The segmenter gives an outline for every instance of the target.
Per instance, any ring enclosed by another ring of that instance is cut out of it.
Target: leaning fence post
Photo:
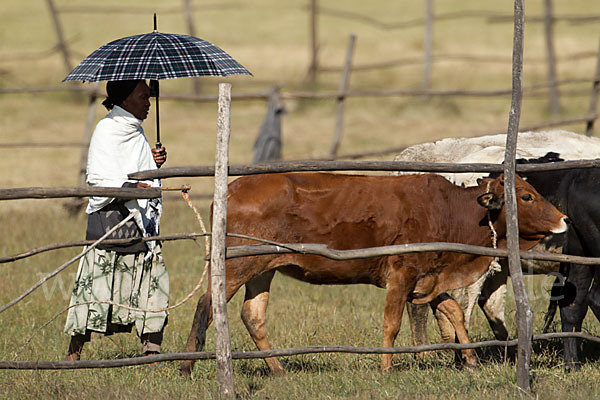
[[[92,132],[94,128],[94,124],[96,109],[97,96],[99,83],[97,81],[94,85],[93,91],[90,95],[86,123],[83,145],[81,151],[81,159],[80,174],[79,185],[83,187],[86,183],[86,172],[88,157],[88,153]]]
[[[58,40],[58,46],[62,53],[65,66],[67,73],[71,72],[73,68],[70,60],[70,56],[66,42],[63,35],[62,27],[59,20],[58,13],[54,4],[54,0],[46,0],[52,17]]]
[[[512,98],[509,119],[504,168],[505,186],[505,208],[507,228],[507,246],[509,253],[509,267],[517,309],[518,337],[517,386],[525,391],[530,391],[529,374],[529,367],[531,355],[531,344],[533,325],[533,316],[530,308],[522,273],[519,255],[519,242],[517,208],[515,189],[516,150],[522,99],[523,47],[523,31],[524,23],[523,0],[514,0],[514,28],[512,74]]]
[[[211,265],[211,282],[212,304],[214,318],[217,366],[218,370],[217,375],[221,390],[221,397],[235,399],[235,393],[230,340],[227,313],[225,258],[227,212],[228,148],[229,144],[230,124],[231,84],[219,83],[217,134],[213,212],[211,255],[210,259]]]
[[[592,88],[592,92],[590,97],[589,116],[590,119],[587,121],[586,128],[586,136],[592,136],[594,131],[594,123],[597,118],[597,103],[598,93],[600,90],[600,44],[597,55],[597,60],[595,74]]]
[[[330,149],[330,155],[333,159],[336,156],[341,140],[343,128],[344,108],[346,93],[349,83],[356,36],[352,33],[349,38],[345,62],[342,77],[340,84],[337,101],[337,105],[336,120],[333,140]]]
[[[310,10],[310,26],[311,48],[311,59],[308,73],[310,82],[313,86],[316,82],[318,66],[318,23],[318,7],[317,0],[309,0],[310,4],[309,8]]]
[[[434,0],[426,0],[425,5],[425,27],[424,50],[423,83],[423,89],[428,90],[431,88],[431,75],[433,59],[433,31],[434,9]]]
[[[190,0],[183,0],[184,12],[189,35],[191,36],[195,36],[195,27],[193,17],[193,7]],[[200,78],[194,77],[192,79],[194,94],[199,95],[201,87]]]
[[[553,29],[554,19],[552,5],[552,0],[545,0],[545,16],[544,20],[548,67],[548,79],[550,84],[549,91],[550,110],[552,114],[559,114],[560,110],[559,95],[557,85],[556,59],[554,46],[553,33]]]

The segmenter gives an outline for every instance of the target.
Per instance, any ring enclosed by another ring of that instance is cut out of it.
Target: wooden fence
[[[269,357],[286,357],[307,354],[337,353],[360,354],[397,354],[416,353],[445,350],[457,350],[497,347],[513,347],[518,345],[518,339],[503,341],[495,340],[475,342],[468,344],[446,343],[401,347],[363,347],[341,346],[310,346],[294,348],[255,351],[231,352],[232,360],[257,359]],[[156,355],[141,357],[105,360],[55,361],[16,361],[0,360],[0,369],[25,370],[63,370],[82,369],[115,368],[150,364],[158,362],[196,360],[213,360],[217,357],[215,351],[205,351],[201,352],[179,353],[165,353]],[[587,340],[596,343],[600,343],[600,338],[581,332],[559,332],[534,335],[531,341],[550,340],[568,338],[577,338]]]
[[[519,124],[522,92],[523,36],[524,15],[523,10],[523,0],[515,0],[513,58],[513,86],[510,93],[512,98],[505,158],[506,162],[502,168],[507,178],[505,188],[508,239],[507,254],[517,302],[517,318],[519,333],[518,343],[510,343],[518,346],[518,360],[517,385],[524,390],[529,390],[529,361],[531,354],[531,314],[522,278],[518,246],[518,231],[516,219],[516,202],[514,196],[514,173],[518,169],[515,162],[517,135]],[[219,97],[219,120],[217,136],[217,163],[215,167],[215,201],[215,214],[222,216],[214,219],[212,231],[224,233],[226,222],[226,211],[227,177],[232,167],[226,169],[228,152],[229,118],[230,86],[221,83]],[[232,355],[227,332],[226,305],[223,298],[216,295],[213,301],[213,309],[217,339],[217,351],[215,356],[219,362],[219,378],[222,397],[233,398],[235,394],[231,364]],[[224,234],[212,237],[211,261],[213,265],[213,284],[222,287],[224,283],[214,276],[215,266],[224,265],[226,255]],[[350,91],[342,90],[334,95],[337,100],[348,97]],[[371,349],[372,352],[387,353],[395,352],[387,348]],[[598,90],[598,76],[594,76],[593,92]],[[29,368],[41,368],[47,365],[38,363],[29,365]],[[594,112],[594,117],[588,116],[587,123],[593,123],[596,117]],[[14,364],[1,363],[0,367],[9,367]],[[421,91],[426,94],[435,93],[435,91]],[[154,362],[149,356],[144,362]],[[546,16],[545,21],[554,20]],[[278,351],[274,351],[269,355],[276,355]],[[217,323],[220,314],[223,319]],[[337,351],[333,347],[327,351]],[[54,363],[60,367],[65,364]],[[50,6],[53,0],[47,0]],[[316,0],[310,3],[316,6]],[[555,80],[549,85],[555,85]],[[70,364],[70,366],[84,364]]]

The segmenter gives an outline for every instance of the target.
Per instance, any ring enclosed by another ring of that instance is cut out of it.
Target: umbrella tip
[[[154,32],[157,32],[157,16],[155,12],[154,15]]]

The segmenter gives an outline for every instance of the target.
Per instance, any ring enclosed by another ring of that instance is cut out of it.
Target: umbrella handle
[[[162,146],[160,139],[160,132],[159,109],[159,84],[158,80],[150,80],[151,95],[152,93],[156,98],[155,106],[156,110],[156,143],[155,147],[159,150]]]

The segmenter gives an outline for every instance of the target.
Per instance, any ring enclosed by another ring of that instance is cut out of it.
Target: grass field
[[[466,372],[455,366],[453,353],[439,353],[419,359],[409,355],[396,356],[394,372],[381,374],[378,356],[334,355],[305,355],[281,360],[289,374],[281,378],[270,377],[262,360],[234,361],[236,391],[241,398],[303,399],[372,398],[520,398],[515,385],[515,366],[493,351],[480,351],[481,369]],[[309,58],[308,1],[258,1],[199,4],[195,15],[196,35],[219,45],[254,73],[254,77],[229,77],[234,93],[263,91],[279,84],[283,90],[336,90],[340,73],[321,73],[314,88],[306,80]],[[371,151],[455,136],[471,136],[506,130],[511,96],[497,97],[446,97],[348,98],[341,154]],[[326,287],[309,286],[279,275],[273,282],[268,321],[271,344],[278,348],[333,344],[363,346],[380,346],[384,290],[366,286]],[[215,398],[219,393],[214,362],[198,362],[191,381],[179,377],[176,363],[165,363],[161,368],[141,367],[101,370],[57,371],[0,371],[0,398]],[[46,3],[32,0],[3,0],[0,5],[0,88],[59,86],[66,73],[59,53],[45,54],[57,43]],[[0,360],[62,360],[69,340],[63,332],[64,314],[42,327],[67,305],[76,268],[75,264],[26,299],[0,316]],[[56,92],[31,94],[0,94],[0,144],[27,142],[79,142],[83,138],[88,102],[84,96]],[[0,256],[9,255],[47,244],[83,239],[86,215],[70,215],[63,200],[1,201],[0,206]],[[327,66],[341,66],[349,34],[357,34],[354,64],[378,63],[405,57],[422,57],[423,27],[388,31],[358,20],[348,20],[324,14],[319,18],[320,62]],[[181,6],[181,0],[127,1],[127,7],[140,6],[145,11],[137,13],[61,13],[74,64],[109,40],[151,30],[153,6],[159,10],[159,31],[186,33],[184,15],[167,11]],[[208,165],[214,162],[216,104],[161,101],[162,140],[169,152],[168,166]],[[76,147],[42,148],[0,147],[0,187],[73,186],[79,181],[80,148]],[[586,365],[577,373],[566,373],[562,366],[562,344],[558,341],[535,344],[532,362],[532,388],[534,396],[545,399],[595,398],[599,396],[599,349],[585,344]],[[326,157],[335,123],[334,100],[288,100],[282,135],[284,159]],[[438,54],[472,54],[511,57],[512,23],[488,23],[482,17],[436,22],[434,50]],[[432,86],[436,89],[492,90],[510,88],[511,62],[482,63],[448,60],[434,64]],[[600,23],[574,24],[559,21],[555,27],[559,79],[592,77],[596,63],[593,57],[571,60],[573,53],[597,51]],[[77,253],[78,249],[64,249],[0,266],[0,304],[7,303]],[[204,253],[193,242],[166,242],[164,252],[170,275],[172,304],[185,296],[201,276]],[[252,146],[265,113],[264,101],[234,101],[232,111],[231,163],[246,163],[252,161]],[[323,8],[340,8],[388,23],[421,18],[423,11],[422,1],[319,1]],[[422,67],[416,65],[352,73],[350,89],[412,89],[422,87]],[[524,96],[521,126],[588,113],[588,97],[563,93],[561,116],[551,116],[545,96]],[[546,81],[545,54],[542,24],[526,24],[524,86]],[[82,356],[86,359],[112,359],[140,355],[141,349],[135,334],[95,337]],[[163,347],[165,353],[183,350],[197,297],[171,313]],[[161,233],[200,232],[192,212],[180,199],[167,198]],[[486,2],[466,0],[459,2],[436,1],[437,14],[471,9],[512,14],[512,1]],[[254,346],[239,317],[242,296],[241,292],[228,304],[233,350],[254,350]],[[550,278],[526,277],[535,316],[534,332],[540,332]],[[554,4],[557,14],[600,15],[600,4],[592,0],[573,0]],[[470,333],[473,341],[493,338],[481,311],[476,311]],[[206,178],[170,179],[166,184],[190,183],[193,193],[211,193],[213,180]],[[192,85],[188,78],[161,83],[163,93],[191,93]],[[542,15],[542,0],[526,2],[526,16]],[[516,334],[514,301],[509,300],[506,312],[511,334]],[[216,94],[218,78],[202,79],[202,92]],[[397,345],[412,345],[408,323],[403,324]],[[584,331],[599,335],[599,323],[592,315],[585,320]],[[59,7],[89,6],[93,3],[81,0],[56,0]],[[144,126],[149,140],[154,141],[153,111]],[[194,200],[207,220],[209,201]],[[590,84],[566,86],[565,91],[589,91]],[[123,11],[124,3],[110,0],[102,4]],[[440,340],[437,328],[430,322],[430,338]],[[562,127],[581,134],[583,124]],[[215,349],[211,328],[207,348]],[[96,121],[106,113],[98,105]],[[377,159],[392,160],[392,154]]]

